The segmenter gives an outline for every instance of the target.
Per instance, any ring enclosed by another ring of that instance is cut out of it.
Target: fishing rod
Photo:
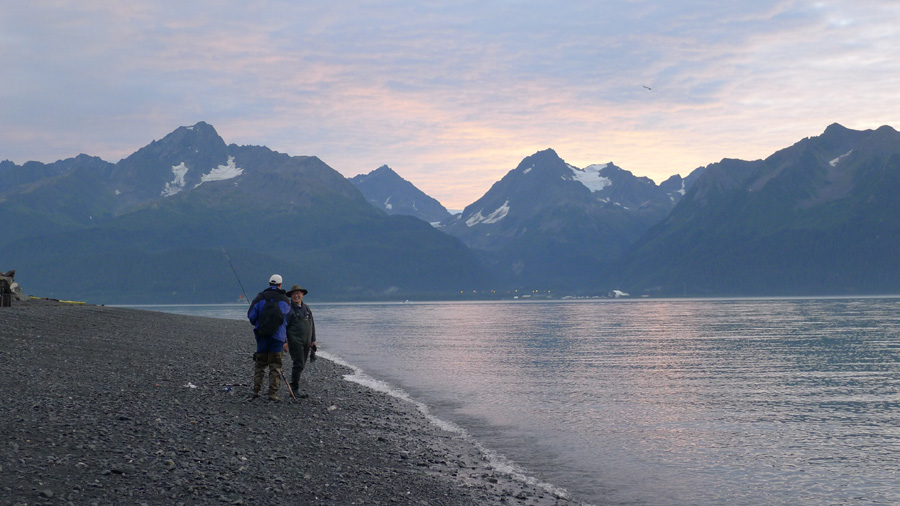
[[[223,246],[221,248],[232,270],[243,293],[245,299],[248,303],[252,308],[252,303],[247,295],[245,290],[233,265],[226,251]],[[286,386],[293,401],[297,401],[295,395],[283,372],[283,367],[279,371],[282,378]]]
[[[233,265],[224,247],[221,247],[222,251],[232,270],[234,274],[243,293],[245,299],[250,303],[250,299],[248,298],[245,290]]]

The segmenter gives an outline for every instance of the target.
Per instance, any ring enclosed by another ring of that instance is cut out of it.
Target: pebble
[[[475,445],[430,423],[413,405],[343,380],[352,371],[325,359],[308,364],[301,381],[309,396],[293,401],[282,391],[284,403],[244,403],[253,366],[247,359],[254,345],[249,323],[99,306],[64,304],[36,299],[0,309],[0,342],[4,343],[0,381],[1,391],[18,391],[22,385],[40,385],[24,395],[6,397],[0,407],[0,471],[14,469],[16,473],[0,472],[3,504],[34,504],[35,492],[21,485],[41,480],[38,497],[80,504],[255,504],[358,504],[501,505],[512,501],[523,506],[571,506],[579,502],[559,497],[490,468]],[[57,497],[52,490],[78,491],[67,497]]]

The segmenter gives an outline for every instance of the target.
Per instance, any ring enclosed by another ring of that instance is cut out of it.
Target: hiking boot
[[[268,398],[269,400],[275,402],[281,402],[281,400],[276,394],[272,394],[268,396]]]
[[[299,383],[293,383],[293,381],[290,385],[291,391],[293,391],[296,395],[296,393],[299,389]]]

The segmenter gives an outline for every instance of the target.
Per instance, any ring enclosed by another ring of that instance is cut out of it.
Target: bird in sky
[[[651,90],[652,92],[652,88],[648,86],[644,85],[642,86],[648,90]]]

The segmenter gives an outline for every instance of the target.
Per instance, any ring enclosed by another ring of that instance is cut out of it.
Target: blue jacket
[[[284,344],[286,341],[286,322],[282,322],[282,324],[272,338],[261,338],[256,335],[260,315],[267,298],[274,296],[278,301],[282,313],[285,317],[291,311],[290,300],[286,295],[285,291],[274,286],[268,288],[260,292],[252,302],[248,311],[248,318],[250,322],[254,327],[254,333],[257,343],[257,353],[275,353],[282,352]]]

